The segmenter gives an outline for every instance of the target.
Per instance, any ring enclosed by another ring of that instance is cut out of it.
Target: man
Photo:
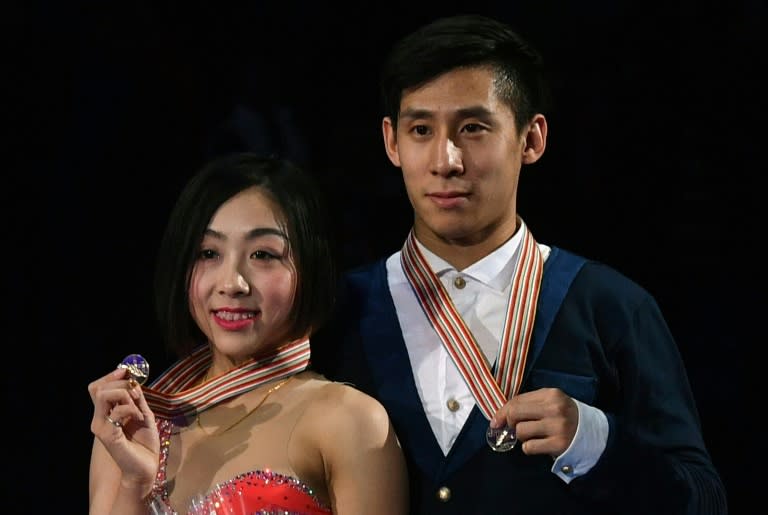
[[[703,442],[697,411],[680,354],[654,299],[638,285],[607,266],[537,242],[515,208],[520,168],[539,160],[547,143],[546,92],[539,54],[506,25],[480,16],[457,16],[437,20],[399,41],[386,61],[382,77],[385,114],[382,125],[386,154],[401,171],[414,214],[414,225],[400,252],[347,274],[336,321],[313,346],[315,365],[332,379],[348,381],[378,398],[389,411],[409,463],[412,513],[423,514],[721,514],[727,512],[724,489]]]

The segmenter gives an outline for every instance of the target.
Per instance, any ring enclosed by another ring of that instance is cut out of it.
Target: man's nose
[[[463,167],[462,150],[456,145],[450,137],[441,136],[435,139],[435,143],[433,149],[433,162],[432,166],[433,174],[447,176],[463,174],[464,171]]]

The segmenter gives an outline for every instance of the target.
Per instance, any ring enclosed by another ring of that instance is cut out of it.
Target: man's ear
[[[382,131],[385,149],[388,157],[394,166],[399,167],[401,166],[400,161],[397,143],[396,128],[392,123],[391,117],[384,117],[382,123]]]
[[[547,121],[543,114],[536,114],[524,132],[525,144],[523,151],[522,158],[522,164],[531,164],[537,161],[543,154],[546,148],[547,130]]]

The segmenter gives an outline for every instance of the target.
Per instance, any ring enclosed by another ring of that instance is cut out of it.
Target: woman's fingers
[[[118,368],[89,384],[88,389],[94,405],[94,425],[99,426],[110,425],[112,430],[120,428],[134,420],[142,424],[151,412],[137,382],[132,378],[127,370],[123,368]]]
[[[154,424],[155,420],[154,415],[145,398],[141,385],[137,385],[137,386],[129,391],[139,411],[142,415],[142,420],[146,420],[150,424]]]

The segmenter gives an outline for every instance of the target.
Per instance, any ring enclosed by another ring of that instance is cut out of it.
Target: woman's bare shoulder
[[[331,381],[318,374],[312,373],[305,377],[306,386],[311,392],[313,413],[317,416],[335,419],[339,424],[343,423],[361,429],[387,428],[389,423],[389,418],[383,405],[373,397],[347,383]]]

